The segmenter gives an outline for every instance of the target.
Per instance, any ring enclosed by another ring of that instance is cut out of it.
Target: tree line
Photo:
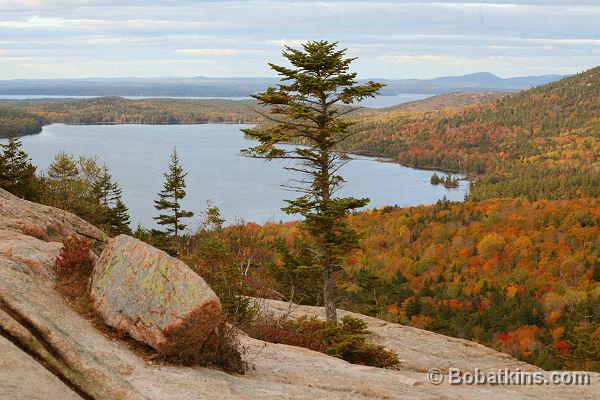
[[[41,132],[43,122],[43,118],[37,115],[12,107],[8,107],[0,105],[0,138],[5,138],[12,134],[18,136],[33,134]]]
[[[143,99],[135,100],[118,97],[103,97],[86,99],[63,99],[57,100],[49,99],[5,102],[0,104],[0,136],[12,132],[21,135],[41,132],[41,126],[53,123],[80,124],[183,124],[218,123],[257,123],[261,121],[261,117],[252,110],[259,107],[255,102],[246,100],[236,101],[231,100],[173,99]]]

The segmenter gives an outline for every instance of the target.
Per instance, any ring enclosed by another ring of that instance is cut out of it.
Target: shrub
[[[21,227],[21,230],[24,235],[30,236],[34,237],[43,241],[49,241],[49,238],[47,233],[40,227],[34,226],[26,225]]]
[[[354,364],[366,365],[384,368],[395,368],[399,363],[397,355],[383,346],[366,342],[366,336],[370,333],[367,329],[367,324],[362,320],[346,316],[338,323],[334,324],[312,317],[301,317],[294,319],[267,317],[263,316],[245,325],[242,329],[250,336],[264,341],[302,347],[321,352],[347,361]]]
[[[246,350],[241,344],[239,338],[238,330],[234,327],[223,321],[219,325],[200,348],[174,356],[167,357],[165,361],[175,364],[191,366],[196,365],[220,369],[226,372],[233,373],[244,374],[248,368],[248,364],[244,357]]]
[[[250,336],[267,342],[278,343],[307,348],[316,351],[322,351],[323,343],[323,332],[325,323],[315,317],[311,318],[302,317],[294,320],[289,320],[284,318],[264,317],[257,317],[257,318],[243,325],[242,329]]]
[[[91,243],[85,239],[81,239],[75,236],[70,236],[63,242],[63,246],[60,251],[59,255],[55,261],[54,266],[54,271],[57,278],[67,278],[77,274],[90,275],[94,262],[93,258],[90,251],[91,247]]]
[[[67,300],[76,311],[85,316],[89,317],[93,316],[92,302],[89,293],[89,279],[94,263],[94,259],[90,251],[91,247],[91,243],[85,239],[81,239],[75,236],[72,236],[64,240],[63,245],[57,258],[54,264],[54,271],[56,278],[55,287]]]

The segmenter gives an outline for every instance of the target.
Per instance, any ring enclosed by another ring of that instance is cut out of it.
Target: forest
[[[43,120],[40,116],[10,107],[4,107],[0,105],[0,138],[7,137],[10,133],[19,136],[33,134],[41,132],[42,128]]]
[[[392,111],[370,117],[358,127],[360,133],[351,138],[345,149],[389,157],[405,165],[468,173],[474,180],[470,195],[472,199],[525,196],[530,199],[551,199],[576,198],[582,195],[600,196],[600,99],[600,66],[590,70],[559,81],[503,97],[493,102],[435,112],[411,113]]]
[[[600,370],[600,201],[588,198],[577,200],[554,200],[498,199],[457,203],[440,202],[436,205],[409,208],[389,207],[355,214],[350,217],[350,226],[361,233],[360,247],[349,255],[337,276],[339,307],[379,318],[481,343],[546,369]],[[320,273],[311,267],[314,263],[303,250],[307,239],[296,223],[258,225],[239,223],[223,228],[222,219],[208,218],[199,232],[180,240],[178,255],[206,278],[229,306],[238,309],[237,294],[290,300],[302,304],[322,304]]]
[[[263,119],[253,110],[259,108],[254,101],[216,100],[151,99],[133,100],[117,97],[101,97],[86,99],[70,99],[14,100],[0,102],[0,137],[5,137],[11,132],[17,136],[41,132],[42,125],[56,123],[75,124],[187,124],[214,123],[258,123]]]

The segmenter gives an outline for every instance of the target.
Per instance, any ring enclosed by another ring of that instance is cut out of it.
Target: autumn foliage
[[[408,208],[388,207],[352,215],[349,222],[362,236],[359,249],[347,255],[342,269],[336,276],[341,308],[481,343],[547,369],[600,370],[600,272],[600,201],[588,198],[576,200],[542,200],[533,202],[523,199],[500,199]],[[247,227],[262,241],[254,251],[262,255],[246,272],[245,278],[255,283],[254,289],[272,297],[288,299],[292,293],[296,302],[321,305],[319,280],[304,279],[301,273],[310,274],[310,269],[305,268],[293,275],[279,273],[292,258],[297,266],[311,263],[299,255],[302,234],[293,223]],[[315,349],[321,345],[313,335],[299,335],[295,329],[280,330],[263,323],[259,337]],[[231,246],[232,232],[247,231],[238,225],[221,232],[226,247]],[[278,251],[284,245],[287,252]]]
[[[78,274],[90,276],[94,261],[91,252],[91,243],[88,241],[75,236],[70,236],[63,242],[63,246],[60,251],[59,255],[55,261],[54,269],[55,273],[58,278],[67,278]]]
[[[354,136],[348,145],[347,150],[386,156],[406,165],[464,172],[477,179],[469,198],[480,200],[488,198],[524,196],[532,200],[545,199],[577,198],[583,195],[600,197],[600,116],[600,66],[590,70],[559,81],[507,96],[490,103],[426,113],[408,113],[394,110],[377,114],[361,122],[361,134]]]
[[[57,258],[54,263],[55,285],[56,289],[62,294],[73,308],[81,314],[91,318],[94,314],[91,301],[89,294],[89,278],[94,264],[94,260],[91,250],[91,242],[73,235],[64,240],[63,245]]]

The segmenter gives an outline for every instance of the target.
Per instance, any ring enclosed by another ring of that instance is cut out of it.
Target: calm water
[[[363,107],[378,108],[390,107],[392,106],[404,103],[427,98],[434,96],[431,94],[397,94],[399,95],[385,96],[377,96],[373,98],[366,99],[360,103]],[[0,100],[17,99],[15,100],[38,99],[51,98],[55,99],[66,98],[72,98],[81,99],[92,98],[95,96],[71,96],[49,95],[0,95]],[[161,98],[184,99],[212,99],[235,100],[243,100],[252,99],[249,97],[163,97]],[[157,97],[137,96],[121,96],[128,99],[142,99],[155,98]]]
[[[240,149],[251,146],[253,142],[245,139],[239,129],[248,125],[220,125],[216,124],[159,126],[151,125],[73,126],[55,124],[44,127],[42,133],[22,138],[23,146],[40,170],[45,170],[57,152],[63,150],[74,155],[96,155],[102,163],[106,163],[123,190],[124,200],[129,207],[133,227],[139,222],[146,227],[154,227],[154,199],[162,187],[163,175],[169,163],[171,149],[176,145],[184,168],[188,173],[187,180],[188,194],[184,201],[184,207],[199,214],[205,210],[207,199],[220,208],[224,217],[231,223],[238,218],[257,222],[295,219],[279,210],[285,205],[283,198],[293,198],[297,195],[280,187],[290,179],[289,172],[282,170],[282,162],[246,158],[239,155]],[[371,198],[370,208],[396,204],[404,206],[433,203],[444,196],[452,200],[462,200],[467,190],[467,182],[461,182],[461,188],[448,189],[428,183],[433,171],[418,170],[359,156],[346,165],[341,172],[347,182],[338,195]],[[193,218],[192,225],[197,225],[200,219],[199,215]]]

